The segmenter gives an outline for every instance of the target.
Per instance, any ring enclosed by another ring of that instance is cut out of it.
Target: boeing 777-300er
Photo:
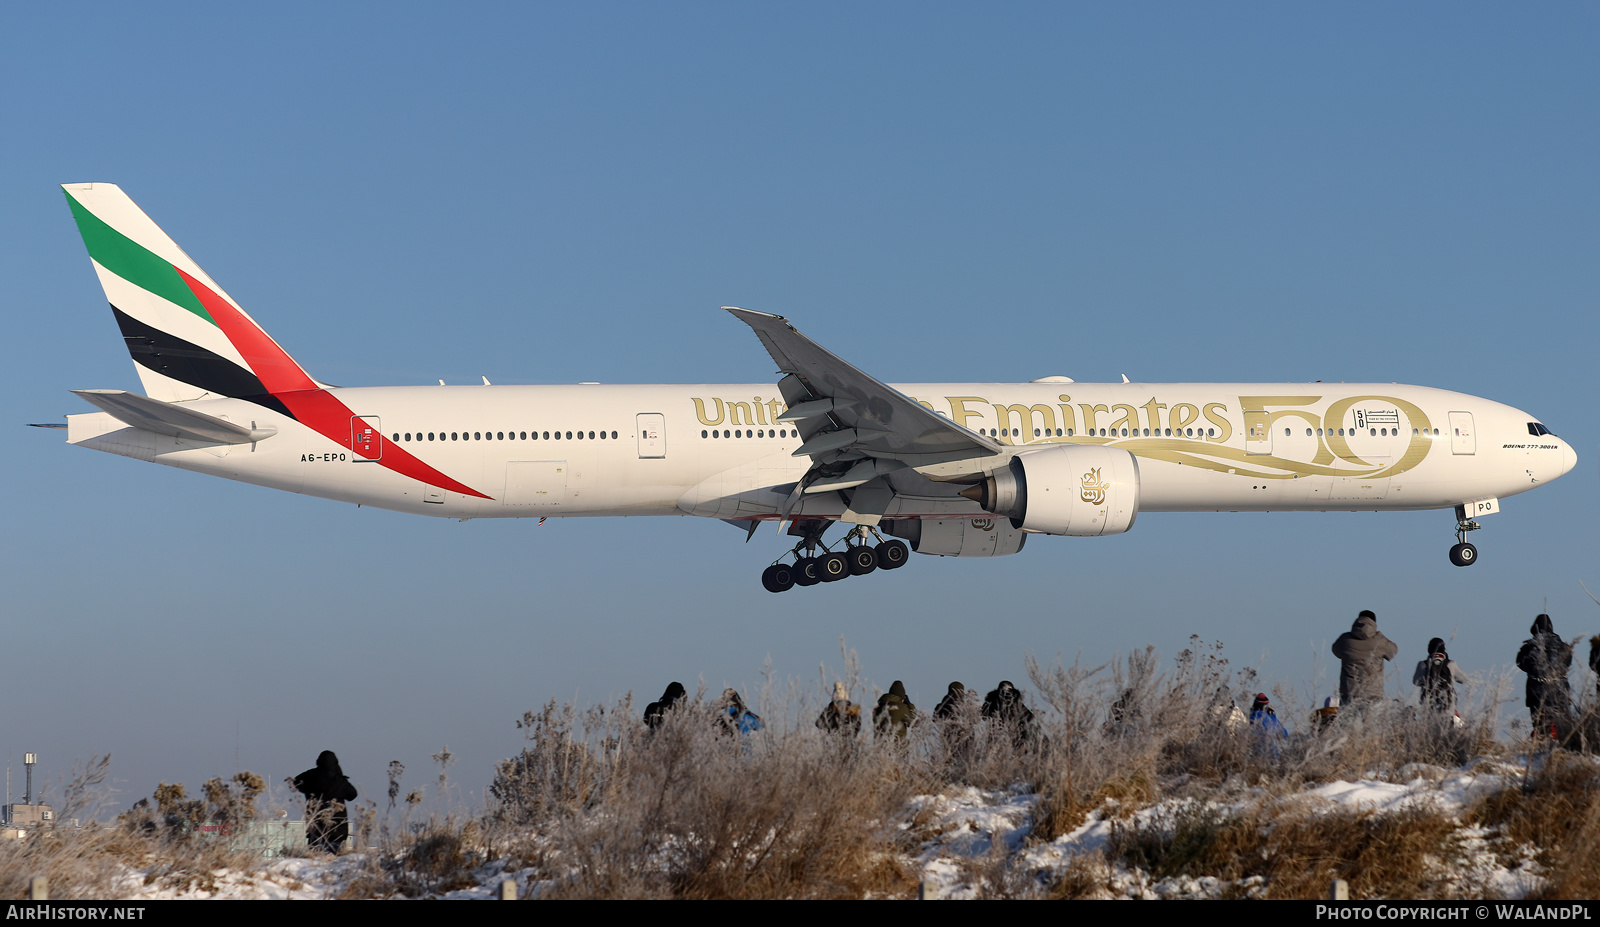
[[[1450,561],[1465,567],[1477,558],[1466,536],[1501,500],[1559,477],[1575,466],[1575,452],[1531,415],[1496,402],[1439,389],[1392,384],[1082,383],[1055,376],[1024,383],[883,383],[808,339],[778,315],[726,307],[753,330],[782,373],[776,384],[616,385],[458,385],[338,388],[314,379],[114,184],[70,184],[65,194],[146,393],[76,391],[101,411],[67,416],[67,443],[283,490],[411,513],[460,518],[691,515],[722,519],[751,533],[766,520],[798,539],[761,577],[771,592],[902,566],[911,552],[963,557],[1017,554],[1031,535],[1102,536],[1127,532],[1140,512],[1454,509],[1457,525]],[[843,540],[822,541],[835,522],[845,525]]]

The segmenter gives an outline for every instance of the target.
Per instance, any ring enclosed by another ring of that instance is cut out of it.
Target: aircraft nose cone
[[[1573,469],[1577,462],[1577,456],[1572,446],[1563,440],[1562,445],[1560,472],[1558,475],[1563,475]]]

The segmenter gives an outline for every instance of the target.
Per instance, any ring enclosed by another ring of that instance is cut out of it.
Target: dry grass
[[[1464,727],[1449,726],[1409,706],[1386,702],[1347,712],[1328,730],[1312,731],[1292,692],[1272,691],[1280,716],[1296,733],[1288,739],[1267,738],[1238,712],[1263,685],[1251,670],[1231,666],[1221,647],[1196,640],[1164,669],[1151,648],[1102,666],[1028,664],[1028,705],[1037,715],[1028,735],[981,717],[975,696],[948,722],[923,717],[905,739],[823,732],[812,723],[830,686],[763,700],[764,730],[736,736],[706,692],[687,700],[654,732],[644,729],[630,700],[583,710],[553,702],[522,717],[523,750],[497,766],[485,814],[416,820],[423,788],[401,799],[403,767],[391,764],[388,808],[354,807],[351,819],[380,846],[344,879],[342,898],[427,897],[480,885],[499,870],[517,871],[537,898],[912,898],[918,878],[910,859],[939,834],[928,810],[913,818],[909,799],[965,786],[1038,792],[1024,851],[1076,830],[1093,814],[1111,825],[1106,847],[1038,871],[1001,838],[961,864],[965,879],[978,898],[1105,897],[1127,891],[1129,871],[1154,882],[1213,877],[1242,897],[1319,898],[1335,877],[1348,881],[1354,898],[1444,898],[1482,892],[1460,878],[1470,826],[1481,828],[1510,867],[1534,850],[1548,898],[1600,896],[1600,770],[1588,758],[1558,753],[1533,763],[1525,777],[1457,816],[1422,807],[1382,813],[1312,808],[1296,797],[1310,784],[1338,779],[1409,780],[1523,748],[1496,741],[1498,687],[1483,687]],[[110,898],[139,890],[141,881],[173,890],[208,890],[218,869],[250,870],[261,863],[191,834],[193,823],[254,815],[260,779],[245,775],[206,783],[200,799],[165,784],[114,825],[46,830],[0,850],[0,891],[18,898],[29,874],[49,876],[54,898]],[[438,753],[440,794],[447,794],[451,754]],[[72,799],[81,804],[96,773],[86,769]],[[865,693],[848,653],[846,677],[850,691]]]
[[[1543,899],[1584,899],[1600,897],[1600,770],[1591,757],[1555,752],[1530,769],[1524,780],[1485,797],[1473,812],[1476,822],[1495,831],[1508,864],[1525,848],[1533,848],[1535,861],[1542,866],[1545,883],[1536,896]]]

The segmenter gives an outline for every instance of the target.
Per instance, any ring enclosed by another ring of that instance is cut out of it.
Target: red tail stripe
[[[269,392],[286,406],[298,421],[336,443],[357,453],[350,440],[353,412],[329,392],[319,387],[283,349],[221,296],[179,268],[175,268]],[[376,446],[363,455],[392,471],[437,487],[485,499],[492,498],[443,474],[400,447],[388,441],[380,433]]]

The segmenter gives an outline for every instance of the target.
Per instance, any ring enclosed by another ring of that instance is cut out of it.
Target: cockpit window
[[[1529,434],[1535,436],[1550,435],[1554,436],[1554,433],[1541,424],[1536,422],[1528,422],[1528,428]]]

